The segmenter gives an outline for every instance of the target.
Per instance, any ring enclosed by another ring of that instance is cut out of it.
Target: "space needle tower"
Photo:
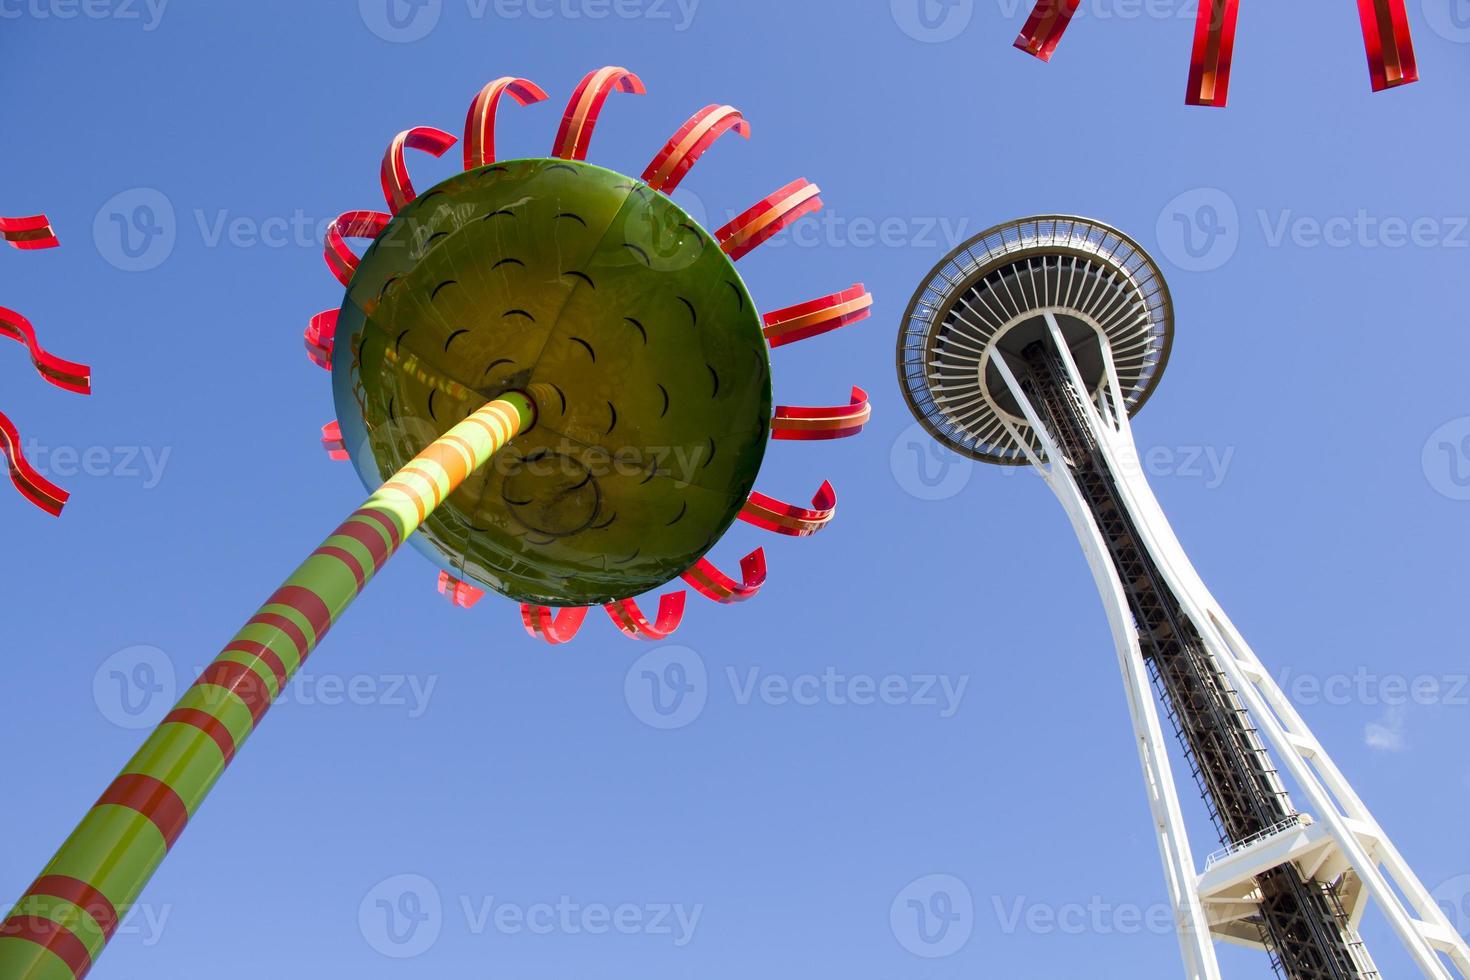
[[[1293,980],[1345,980],[1380,976],[1357,932],[1365,907],[1374,903],[1426,978],[1470,978],[1470,950],[1200,579],[1163,514],[1139,466],[1130,419],[1155,391],[1170,356],[1174,322],[1169,291],[1157,266],[1138,244],[1110,226],[1082,218],[1045,215],[986,230],[947,257],[919,288],[905,315],[896,353],[900,382],[912,412],[937,440],[959,454],[998,465],[1035,467],[1061,501],[1087,557],[1111,625],[1187,976],[1219,979],[1216,941],[1263,949],[1280,974]],[[1223,847],[1200,865],[1193,857],[1168,756],[1159,707],[1179,742]]]

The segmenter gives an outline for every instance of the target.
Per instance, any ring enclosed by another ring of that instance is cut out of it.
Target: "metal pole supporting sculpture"
[[[332,371],[339,417],[324,438],[335,455],[349,455],[374,494],[277,590],[204,672],[114,781],[0,927],[0,975],[9,980],[73,980],[84,975],[226,767],[327,631],[403,541],[412,541],[441,565],[441,588],[461,605],[473,605],[484,586],[520,599],[526,629],[553,643],[571,639],[591,606],[601,605],[628,636],[658,640],[678,627],[684,592],[665,595],[652,622],[634,598],[680,576],[702,594],[726,604],[753,596],[766,576],[762,551],[746,556],[740,582],[721,573],[704,555],[737,518],[783,534],[807,536],[831,521],[836,499],[826,483],[810,508],[794,507],[752,491],[769,438],[822,439],[855,434],[868,419],[867,397],[856,388],[849,404],[827,409],[771,407],[768,349],[863,319],[872,302],[861,286],[761,318],[733,263],[821,204],[815,186],[798,180],[710,236],[666,197],[721,133],[749,128],[733,107],[709,106],[680,129],[639,181],[583,162],[597,115],[611,91],[643,92],[641,80],[620,68],[589,74],[571,99],[551,159],[496,162],[493,137],[496,106],[505,93],[526,105],[546,94],[525,79],[500,79],[474,99],[466,128],[465,171],[418,196],[403,164],[406,147],[443,155],[456,140],[440,130],[413,128],[391,142],[382,173],[391,214],[349,211],[330,230],[326,261],[348,290],[341,308],[314,318],[306,339],[314,360]],[[349,236],[374,239],[361,258],[344,244]]]
[[[1222,107],[1227,104],[1230,73],[1235,39],[1239,0],[1199,0],[1186,97],[1188,105]],[[1418,81],[1419,75],[1404,0],[1357,0],[1373,91],[1378,92]],[[1014,45],[1043,61],[1050,61],[1082,0],[1038,0]]]
[[[91,392],[91,373],[89,367],[53,356],[39,345],[32,325],[27,318],[8,308],[0,307],[0,335],[16,340],[25,346],[36,369],[43,379],[62,389],[85,395]],[[4,458],[13,484],[26,499],[53,516],[59,516],[69,498],[68,492],[54,485],[35,469],[25,457],[17,428],[6,415],[0,412],[0,455]],[[0,239],[18,250],[34,250],[58,247],[60,243],[45,214],[18,218],[0,218]]]

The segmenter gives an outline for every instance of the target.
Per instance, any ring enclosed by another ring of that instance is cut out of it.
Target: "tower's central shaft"
[[[1039,340],[1026,346],[1016,367],[1019,385],[1067,459],[1057,462],[1069,468],[1104,539],[1128,600],[1143,654],[1224,844],[1239,844],[1297,820],[1295,809],[1247,712],[1145,548],[1113,473],[1100,449],[1084,405],[1085,394],[1078,391],[1054,345]],[[1293,980],[1353,980],[1377,976],[1332,887],[1304,879],[1293,865],[1283,865],[1259,877],[1262,937],[1281,971]]]

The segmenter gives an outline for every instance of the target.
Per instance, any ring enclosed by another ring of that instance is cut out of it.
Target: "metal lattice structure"
[[[898,344],[898,370],[911,410],[947,447],[973,458],[1009,465],[1031,464],[1041,472],[1070,515],[1107,607],[1122,668],[1188,977],[1218,978],[1214,939],[1265,949],[1280,973],[1295,980],[1346,980],[1379,976],[1356,931],[1369,897],[1375,899],[1425,976],[1450,979],[1444,954],[1464,976],[1470,975],[1470,952],[1194,572],[1138,467],[1130,420],[1159,382],[1172,341],[1172,304],[1160,271],[1136,242],[1097,221],[1048,215],[991,229],[950,255],[919,290],[908,310]],[[1200,874],[1194,866],[1154,697],[1161,700],[1224,848]],[[1298,812],[1275,760],[1280,758],[1314,812]]]

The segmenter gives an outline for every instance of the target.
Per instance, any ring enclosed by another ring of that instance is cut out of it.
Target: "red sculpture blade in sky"
[[[88,366],[56,357],[40,346],[31,322],[18,312],[0,306],[0,335],[15,340],[25,347],[36,370],[44,380],[62,389],[85,395],[91,392],[91,372]],[[0,456],[4,457],[12,483],[26,499],[53,516],[59,516],[69,498],[68,492],[54,485],[33,467],[25,457],[17,428],[8,417],[0,412]],[[16,218],[0,218],[0,239],[18,250],[33,250],[57,247],[60,243],[45,214]]]
[[[1188,105],[1224,107],[1227,103],[1239,0],[1199,0],[1186,97]],[[1374,93],[1418,81],[1418,71],[1404,0],[1357,0]],[[1038,0],[1014,45],[1043,61],[1049,61],[1080,4],[1080,0]]]

